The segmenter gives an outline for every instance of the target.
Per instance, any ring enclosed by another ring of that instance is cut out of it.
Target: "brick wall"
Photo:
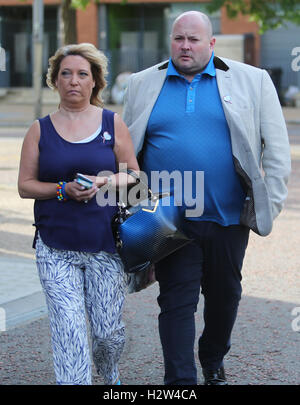
[[[95,3],[90,3],[85,10],[77,10],[77,27],[78,43],[83,42],[88,42],[98,46],[98,7]]]

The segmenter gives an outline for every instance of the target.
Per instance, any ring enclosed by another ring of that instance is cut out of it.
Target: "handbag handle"
[[[120,170],[120,172],[124,172],[131,176],[135,179],[137,184],[139,184],[139,183],[145,186],[146,189],[147,187],[148,193],[148,197],[152,199],[154,197],[155,197],[154,193],[152,191],[148,186],[148,184],[144,183],[139,176],[134,170],[130,169],[126,169],[124,170]]]
[[[125,170],[120,170],[120,172],[125,173],[132,176],[136,181],[136,184],[142,184],[147,190],[148,194],[148,198],[149,198],[152,200],[156,200],[157,197],[155,195],[145,182],[143,182],[139,176],[134,170],[130,169],[123,169]]]
[[[140,183],[141,179],[140,181],[140,178],[134,170],[130,169],[125,169],[127,170],[120,170],[120,172],[128,173],[127,174],[132,176],[134,179],[135,177],[136,183]]]

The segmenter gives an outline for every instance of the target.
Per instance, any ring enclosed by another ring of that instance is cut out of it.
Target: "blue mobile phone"
[[[76,182],[83,186],[87,189],[91,188],[93,184],[93,181],[88,178],[82,174],[81,173],[77,173],[76,176]]]

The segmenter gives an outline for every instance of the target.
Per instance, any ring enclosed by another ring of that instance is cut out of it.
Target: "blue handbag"
[[[169,193],[153,193],[149,188],[146,198],[136,205],[130,206],[126,206],[120,202],[118,212],[113,219],[112,226],[118,252],[123,262],[126,273],[134,273],[145,270],[170,254],[193,240],[185,235],[183,231],[183,222],[184,220],[181,208],[175,204],[173,196]],[[138,176],[132,171],[127,172],[133,176],[139,181]]]

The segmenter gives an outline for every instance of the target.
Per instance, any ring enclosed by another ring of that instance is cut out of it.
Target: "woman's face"
[[[68,55],[61,62],[57,78],[55,83],[62,101],[64,100],[75,104],[89,101],[95,84],[91,70],[91,65],[86,59],[78,55]]]

